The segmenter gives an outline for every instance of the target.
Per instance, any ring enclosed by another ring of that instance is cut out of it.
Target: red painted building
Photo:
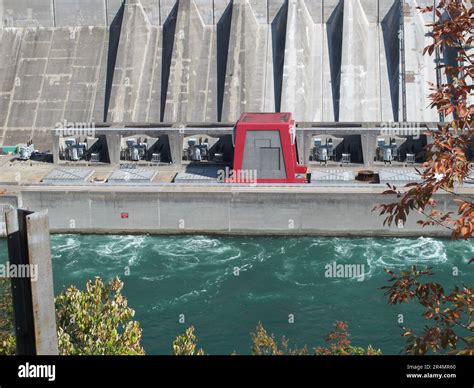
[[[308,168],[298,164],[298,158],[296,144],[296,133],[292,113],[243,113],[235,126],[234,141],[234,153],[233,176],[227,182],[244,183],[306,183]]]

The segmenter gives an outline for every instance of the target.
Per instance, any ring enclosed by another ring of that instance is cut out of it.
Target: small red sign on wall
[[[124,219],[128,219],[129,217],[129,213],[127,212],[125,213],[121,213],[121,218]]]

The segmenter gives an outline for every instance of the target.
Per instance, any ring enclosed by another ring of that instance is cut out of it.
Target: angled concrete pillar
[[[140,121],[147,116],[141,113],[147,110],[151,86],[149,80],[150,66],[144,66],[153,62],[156,39],[152,39],[152,32],[150,23],[141,3],[139,0],[128,0],[125,4],[122,27],[115,66],[109,109],[110,122],[119,122],[117,123]]]
[[[342,29],[342,1],[334,0],[323,2],[316,2],[308,0],[289,0],[288,7],[284,69],[283,74],[282,111],[291,111],[297,121],[334,121],[338,110],[339,88]]]
[[[380,30],[378,24],[378,2],[366,0],[344,0],[344,7],[343,34],[342,45],[341,86],[340,113],[340,121],[382,121],[380,100],[381,96],[380,83],[380,52],[379,48],[380,36]]]
[[[296,130],[296,142],[298,154],[298,163],[301,164],[307,164],[308,160],[306,158],[305,151],[304,153],[305,147],[305,140],[304,131],[298,130]]]
[[[172,163],[176,165],[182,165],[182,150],[183,146],[184,134],[182,130],[176,128],[169,132],[168,134]]]
[[[207,4],[207,8],[199,0],[179,1],[174,38],[174,42],[170,67],[165,106],[164,122],[217,122],[217,44],[215,18],[212,7]]]
[[[121,136],[118,132],[108,131],[106,134],[106,136],[108,151],[110,163],[112,165],[121,163],[120,162],[120,154],[121,140]]]
[[[278,52],[272,48],[278,46],[278,35],[279,27],[277,21],[272,25],[278,15],[279,10],[286,5],[284,0],[272,1],[267,9],[265,2],[241,0],[234,0],[233,4],[230,36],[223,101],[222,116],[222,121],[235,122],[243,111],[269,112],[275,111],[275,94],[274,79],[279,77],[275,72],[275,56]]]
[[[433,5],[434,0],[406,0],[407,5],[404,9],[405,50],[406,84],[407,114],[407,122],[420,121],[435,122],[439,121],[439,117],[435,109],[429,109],[430,102],[429,97],[430,92],[428,82],[436,83],[435,56],[422,55],[423,50],[432,40],[427,36],[429,28],[425,25],[433,21],[433,14],[422,14],[415,8],[419,6]]]
[[[50,131],[50,135],[52,144],[53,162],[54,163],[56,164],[59,163],[59,139],[60,137],[56,134],[55,130],[51,130],[53,131]]]
[[[373,166],[376,149],[377,133],[368,133],[366,132],[361,135],[361,139],[363,156],[364,166],[368,167]]]

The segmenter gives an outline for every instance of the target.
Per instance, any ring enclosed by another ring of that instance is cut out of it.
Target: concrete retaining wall
[[[260,234],[332,235],[377,236],[410,236],[423,235],[446,236],[450,232],[440,228],[420,228],[416,223],[418,217],[414,213],[403,228],[382,226],[383,218],[372,212],[374,206],[382,202],[390,202],[390,198],[379,193],[342,191],[329,193],[317,188],[302,189],[296,192],[288,189],[279,190],[248,188],[186,188],[163,187],[132,192],[120,190],[114,193],[103,190],[70,189],[72,191],[36,190],[30,188],[22,192],[22,205],[30,210],[49,209],[51,232],[112,233],[148,233],[152,234],[181,233]],[[447,196],[437,196],[442,211],[447,207],[443,202],[451,199]]]

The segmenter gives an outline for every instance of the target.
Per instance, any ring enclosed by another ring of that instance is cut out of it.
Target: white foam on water
[[[347,242],[343,242],[342,244],[338,244],[334,245],[334,249],[336,254],[336,258],[340,258],[347,259],[351,257],[353,248],[352,244],[348,244]]]
[[[446,245],[444,241],[425,237],[421,237],[417,239],[394,239],[387,243],[383,248],[384,252],[380,253],[380,247],[373,247],[367,246],[364,255],[370,270],[367,275],[369,277],[378,271],[384,270],[385,268],[392,269],[401,269],[408,268],[414,265],[423,268],[443,264],[448,262],[448,258],[446,250]]]
[[[150,281],[148,282],[153,282],[160,281],[166,279],[168,279],[172,276],[166,275],[160,275],[156,276],[144,276],[140,277],[141,280]]]
[[[114,236],[105,244],[97,246],[96,249],[97,255],[101,258],[98,260],[110,260],[129,266],[137,265],[146,245],[146,240],[147,236],[141,236],[129,235],[127,236]]]
[[[52,239],[52,251],[53,257],[61,257],[63,253],[72,251],[76,251],[81,248],[81,243],[78,236],[71,235],[67,235],[65,240],[62,244],[58,243],[59,239],[55,238],[55,235]]]

